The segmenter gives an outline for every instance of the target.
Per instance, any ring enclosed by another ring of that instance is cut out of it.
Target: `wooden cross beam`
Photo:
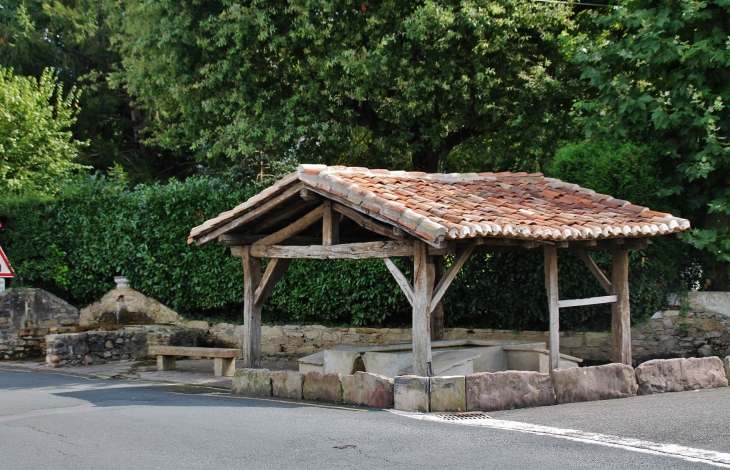
[[[414,303],[414,294],[412,286],[404,274],[400,270],[393,262],[389,257],[383,258],[383,259],[387,267],[392,274],[398,284],[409,302],[412,307]]]
[[[225,234],[234,230],[238,227],[258,218],[267,213],[288,199],[298,194],[303,187],[303,183],[297,183],[279,195],[264,203],[259,206],[253,208],[239,217],[212,231],[197,239],[196,244],[201,245],[216,239],[221,235]]]
[[[291,237],[301,232],[309,227],[322,218],[325,210],[324,206],[319,206],[304,216],[300,219],[276,232],[263,238],[255,243],[253,245],[274,245]]]

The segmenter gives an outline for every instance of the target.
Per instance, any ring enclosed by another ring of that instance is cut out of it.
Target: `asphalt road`
[[[607,468],[665,469],[670,468],[716,468],[706,463],[669,456],[539,434],[416,419],[380,410],[328,406],[231,396],[224,390],[200,387],[171,386],[120,380],[96,380],[50,373],[0,371],[0,469],[104,469],[311,468],[520,468],[562,469]],[[730,450],[727,433],[729,388],[639,398],[490,413],[494,419],[576,429],[725,452]]]

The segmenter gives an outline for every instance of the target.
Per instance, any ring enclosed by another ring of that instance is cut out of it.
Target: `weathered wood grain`
[[[612,255],[612,293],[617,296],[617,301],[611,305],[612,317],[612,358],[614,363],[620,363],[628,365],[632,364],[630,317],[629,289],[628,278],[628,252],[617,245],[613,250]]]

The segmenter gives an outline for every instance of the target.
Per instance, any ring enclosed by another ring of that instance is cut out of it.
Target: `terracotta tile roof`
[[[308,186],[386,219],[427,241],[438,241],[490,236],[527,239],[554,240],[576,240],[657,235],[683,231],[690,228],[689,221],[637,205],[535,173],[490,173],[436,174],[321,165],[300,165],[297,174],[290,175],[254,198],[192,230],[191,237],[196,238],[242,213],[298,179]]]

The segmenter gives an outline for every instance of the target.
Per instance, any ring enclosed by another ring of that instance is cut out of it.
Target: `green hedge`
[[[18,275],[10,285],[43,287],[79,307],[90,304],[113,287],[113,275],[127,275],[133,287],[167,305],[190,319],[240,321],[242,297],[241,264],[224,248],[212,243],[203,247],[185,244],[190,228],[247,199],[262,187],[243,187],[211,177],[199,177],[155,185],[128,186],[114,179],[99,176],[70,182],[56,199],[30,198],[2,199],[0,211],[11,219],[6,233],[0,235],[0,245],[5,249]],[[293,263],[265,305],[264,321],[280,323],[318,323],[330,325],[402,326],[411,324],[410,306],[381,261],[332,261],[298,260]],[[447,326],[517,329],[546,329],[548,316],[541,253],[511,255],[474,255],[458,275],[445,299]],[[655,312],[668,289],[673,288],[683,267],[678,265],[683,256],[666,256],[682,249],[677,243],[667,240],[643,252],[632,253],[630,260],[632,315],[636,320]],[[600,286],[576,255],[559,252],[560,298],[577,298],[602,295]],[[611,326],[608,306],[594,306],[562,310],[561,328],[579,330],[603,330]],[[611,261],[600,253],[596,261],[608,270]]]

